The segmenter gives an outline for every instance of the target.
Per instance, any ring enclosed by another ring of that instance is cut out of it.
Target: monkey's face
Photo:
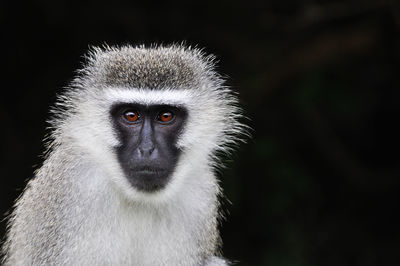
[[[115,130],[120,140],[120,144],[116,149],[117,157],[126,177],[131,185],[140,191],[149,192],[157,191],[165,187],[168,183],[178,161],[181,151],[177,144],[178,138],[182,131],[187,117],[187,111],[182,107],[167,105],[116,104],[111,109],[111,116]]]

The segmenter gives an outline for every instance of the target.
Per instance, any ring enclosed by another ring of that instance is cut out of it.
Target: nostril
[[[146,157],[151,155],[153,152],[155,148],[154,146],[149,146],[151,147],[139,147],[139,150],[142,156]]]

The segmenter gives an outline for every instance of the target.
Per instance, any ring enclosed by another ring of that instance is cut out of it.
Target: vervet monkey
[[[3,248],[5,265],[131,265],[148,266],[169,265],[173,266],[228,265],[227,261],[219,256],[218,199],[221,193],[214,171],[218,164],[218,153],[229,150],[243,130],[243,126],[237,121],[241,111],[237,106],[237,99],[230,89],[223,85],[223,80],[215,71],[212,57],[203,55],[200,50],[177,45],[172,46],[134,47],[130,46],[93,48],[87,57],[87,62],[69,87],[59,97],[50,122],[52,130],[48,143],[48,152],[42,167],[37,171],[18,200],[10,217],[7,238]]]

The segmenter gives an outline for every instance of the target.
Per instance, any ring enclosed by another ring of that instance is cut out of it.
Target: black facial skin
[[[186,120],[187,113],[184,108],[166,105],[152,105],[148,106],[135,104],[119,104],[112,107],[111,111],[111,115],[115,128],[118,133],[122,145],[116,148],[119,162],[127,178],[133,187],[141,191],[148,192],[154,192],[163,188],[166,186],[175,167],[181,152],[176,146],[178,137],[182,130]],[[162,121],[162,114],[165,114],[164,120],[171,118],[169,121]],[[173,118],[167,115],[171,114]]]

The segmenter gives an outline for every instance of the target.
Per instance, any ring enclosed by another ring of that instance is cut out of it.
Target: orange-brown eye
[[[173,115],[172,113],[168,111],[163,111],[165,112],[161,112],[159,115],[158,119],[162,122],[168,122],[172,120],[173,119]]]
[[[129,122],[135,122],[139,119],[139,115],[138,112],[134,111],[126,111],[123,116],[124,116],[125,119]]]

